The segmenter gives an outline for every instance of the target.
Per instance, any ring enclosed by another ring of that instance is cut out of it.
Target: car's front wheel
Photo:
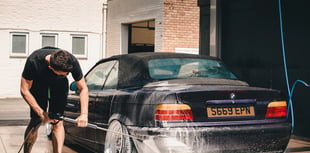
[[[129,136],[128,138],[128,133],[127,128],[118,121],[115,120],[111,122],[108,129],[105,140],[105,147],[104,152],[107,153],[131,153],[133,148],[130,138]]]

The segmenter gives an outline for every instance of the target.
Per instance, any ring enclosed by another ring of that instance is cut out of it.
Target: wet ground
[[[23,134],[26,128],[26,124],[28,123],[29,117],[29,110],[27,104],[21,99],[0,99],[0,106],[1,104],[0,111],[0,153],[17,153],[19,150],[23,142]],[[293,135],[290,141],[287,149],[287,153],[310,153],[310,138],[303,137],[299,136],[295,136]],[[32,153],[52,153],[51,142],[46,135],[46,129],[44,125],[42,125],[39,130],[39,134],[37,142],[34,147]],[[63,153],[92,153],[82,149],[77,146],[65,146],[63,149]]]

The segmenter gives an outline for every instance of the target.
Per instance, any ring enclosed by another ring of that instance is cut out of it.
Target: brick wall
[[[199,8],[197,5],[197,0],[164,0],[164,17],[163,22],[164,26],[163,35],[163,51],[170,52],[175,52],[176,48],[199,48]]]

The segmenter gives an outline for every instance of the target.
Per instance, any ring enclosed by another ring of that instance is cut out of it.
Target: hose
[[[89,123],[88,122],[87,127],[94,129],[105,131],[121,135],[126,136],[132,138],[141,142],[144,141],[141,138],[131,135],[120,132],[119,132],[112,130],[106,128],[100,127],[94,124]],[[75,120],[67,117],[63,117],[60,119],[70,123],[76,124],[78,122]]]
[[[24,146],[27,140],[34,129],[40,124],[41,124],[41,121],[40,121],[35,124],[34,125],[29,131],[26,137],[25,137],[23,142],[18,152],[19,153],[20,153],[20,152]]]
[[[287,118],[289,118],[289,115],[291,115],[292,125],[291,133],[293,133],[295,121],[294,120],[294,113],[292,101],[292,98],[295,87],[298,84],[296,83],[300,83],[309,88],[310,88],[309,84],[304,81],[300,80],[296,80],[292,86],[292,88],[290,88],[288,73],[286,58],[285,44],[284,40],[283,23],[282,7],[281,1],[282,3],[282,0],[278,0],[279,19],[280,32],[281,40],[281,46],[283,61],[285,77],[288,94],[289,98]]]

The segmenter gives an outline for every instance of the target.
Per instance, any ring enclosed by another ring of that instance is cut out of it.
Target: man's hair
[[[64,50],[59,49],[52,53],[50,59],[50,66],[56,70],[59,71],[67,72],[71,72],[73,68],[72,62],[72,58],[69,52]]]

